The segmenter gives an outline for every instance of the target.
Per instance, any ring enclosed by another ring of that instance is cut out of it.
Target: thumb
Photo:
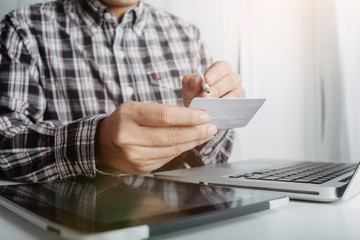
[[[202,79],[200,75],[190,74],[184,76],[182,82],[182,86],[183,102],[185,107],[188,107],[190,104],[193,98],[197,96],[202,90],[201,84],[202,80]]]

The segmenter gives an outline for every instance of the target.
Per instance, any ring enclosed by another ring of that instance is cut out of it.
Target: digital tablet
[[[145,239],[151,236],[193,227],[240,216],[288,204],[288,198],[280,194],[242,189],[187,183],[183,183],[140,176],[113,177],[101,176],[94,179],[78,178],[80,179],[54,182],[0,186],[0,204],[34,224],[63,238],[76,239]]]

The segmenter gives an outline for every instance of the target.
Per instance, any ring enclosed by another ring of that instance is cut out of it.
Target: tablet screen
[[[237,208],[264,200],[270,199],[268,194],[261,195],[257,192],[246,190],[215,186],[208,186],[196,184],[182,183],[139,176],[115,177],[100,176],[94,179],[81,179],[54,182],[4,186],[0,186],[0,196],[33,213],[51,221],[82,232],[99,232],[142,225],[149,225],[174,220],[204,213]]]

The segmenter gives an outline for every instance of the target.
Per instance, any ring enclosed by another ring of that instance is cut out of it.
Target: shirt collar
[[[136,8],[130,9],[125,13],[121,23],[117,23],[115,17],[107,8],[107,7],[98,0],[59,0],[64,2],[64,6],[65,10],[70,12],[75,9],[80,18],[85,22],[88,27],[91,27],[95,25],[100,26],[106,21],[105,14],[110,13],[113,18],[113,25],[115,28],[117,24],[124,26],[130,24],[133,29],[138,36],[142,35],[143,30],[146,22],[145,17],[144,4],[142,0],[140,0],[139,4]]]

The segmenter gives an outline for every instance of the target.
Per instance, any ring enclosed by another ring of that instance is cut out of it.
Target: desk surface
[[[188,230],[165,235],[155,238],[158,239],[186,240],[197,239],[240,239],[241,236],[245,239],[302,239],[337,239],[356,240],[360,239],[360,194],[345,203],[340,201],[332,203],[318,203],[299,201],[291,201],[289,205],[281,208],[261,212],[213,224],[195,228]],[[6,209],[0,206],[0,225],[1,239],[57,239],[54,236],[24,220]],[[1,185],[5,184],[0,181]]]

